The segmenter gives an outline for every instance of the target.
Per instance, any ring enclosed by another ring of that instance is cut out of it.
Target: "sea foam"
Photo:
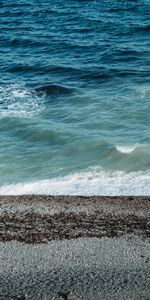
[[[7,117],[20,117],[18,118],[27,117],[33,117],[33,116],[38,114],[44,107],[44,103],[43,98],[38,96],[36,92],[31,91],[24,85],[15,84],[11,84],[4,87],[0,87],[0,118]]]
[[[9,185],[4,185],[0,187],[0,195],[13,195],[32,194],[55,195],[118,195],[150,195],[150,172],[133,172],[127,173],[119,171],[114,172],[92,169],[84,172],[71,174],[63,177],[60,177],[47,180],[41,180],[32,182],[11,184]]]

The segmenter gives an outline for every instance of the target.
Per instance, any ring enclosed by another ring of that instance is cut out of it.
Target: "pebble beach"
[[[0,274],[0,299],[37,299],[41,300],[50,299],[80,299],[84,300],[115,299],[140,299],[148,300],[150,292],[149,282],[150,278],[150,197],[81,197],[61,196],[57,197],[47,196],[4,196],[0,198],[0,237],[1,241],[0,246],[1,267]]]

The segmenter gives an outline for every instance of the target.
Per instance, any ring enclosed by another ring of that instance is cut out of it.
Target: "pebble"
[[[67,296],[67,300],[77,300],[77,297],[72,293],[71,293]]]

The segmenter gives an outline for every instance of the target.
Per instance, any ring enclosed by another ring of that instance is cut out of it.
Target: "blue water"
[[[127,194],[142,195],[150,194],[150,26],[150,0],[83,0],[54,0],[8,0],[0,2],[0,151],[0,194],[99,194],[112,195]]]

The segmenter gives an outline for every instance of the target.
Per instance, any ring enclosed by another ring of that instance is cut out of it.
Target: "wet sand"
[[[0,300],[21,299],[42,300],[69,299],[71,291],[75,296],[74,299],[89,300],[111,299],[144,300],[150,300],[150,197],[74,197],[28,196],[5,196],[0,198],[0,267]]]

